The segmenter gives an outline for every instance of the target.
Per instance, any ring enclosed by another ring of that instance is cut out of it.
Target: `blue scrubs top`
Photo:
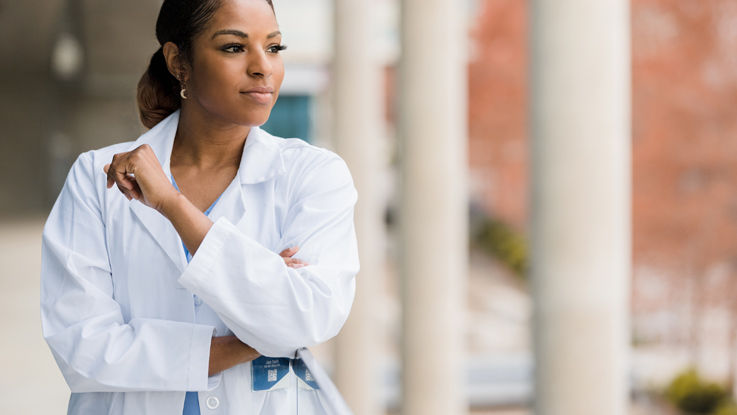
[[[185,398],[183,413],[183,415],[199,415],[201,414],[199,406],[198,393],[196,392],[187,392]],[[220,195],[212,204],[204,213],[204,214],[208,216],[220,198]],[[185,245],[182,243],[185,253],[188,264],[191,260],[192,256]],[[171,180],[173,185],[179,192],[179,189],[172,175]]]

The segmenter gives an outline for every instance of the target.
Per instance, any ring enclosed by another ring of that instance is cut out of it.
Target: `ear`
[[[177,79],[181,82],[187,80],[188,76],[188,66],[184,57],[181,53],[177,45],[172,42],[166,42],[162,48],[163,53],[169,72]]]

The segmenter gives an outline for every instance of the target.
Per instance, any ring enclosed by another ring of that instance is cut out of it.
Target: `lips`
[[[274,89],[269,87],[256,87],[245,91],[240,92],[249,98],[259,104],[270,104],[273,99]]]
[[[274,90],[273,88],[265,86],[261,87],[255,87],[250,89],[246,91],[243,92],[247,93],[266,93],[273,94]]]

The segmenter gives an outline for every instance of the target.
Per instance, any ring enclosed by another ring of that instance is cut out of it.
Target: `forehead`
[[[231,29],[242,31],[251,35],[267,34],[278,30],[278,25],[273,11],[266,0],[223,0],[221,7],[216,10],[205,32],[211,34],[219,30]]]

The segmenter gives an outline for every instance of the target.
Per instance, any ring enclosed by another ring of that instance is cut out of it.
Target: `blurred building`
[[[634,341],[639,344],[663,342],[691,350],[687,359],[719,377],[726,375],[735,352],[736,304],[733,294],[737,284],[737,105],[737,3],[730,0],[679,1],[651,0],[631,0],[633,85],[633,295],[632,300]],[[528,167],[529,155],[527,117],[528,99],[527,72],[527,2],[513,0],[493,1],[482,1],[473,33],[474,44],[470,69],[470,161],[476,200],[488,215],[507,223],[523,233],[527,230]]]
[[[726,359],[732,357],[737,304],[730,294],[737,288],[737,162],[737,67],[737,4],[732,0],[632,0],[633,124],[633,182],[634,280],[633,287],[634,337],[638,343],[665,342],[690,348],[697,362],[714,355],[712,349],[701,350],[701,343],[720,349]],[[4,151],[0,153],[0,214],[45,213],[56,196],[70,165],[80,152],[136,137],[142,132],[135,106],[135,86],[156,46],[153,29],[160,1],[135,0],[119,3],[97,0],[0,1],[0,118],[3,128],[0,138]],[[463,34],[437,34],[458,37],[458,48],[469,48],[469,152],[472,200],[489,216],[502,221],[523,233],[527,232],[528,174],[528,2],[517,0],[476,0],[466,2],[471,20],[471,41]],[[328,0],[278,0],[275,5],[289,49],[284,55],[288,70],[279,103],[265,128],[278,135],[299,137],[331,147],[330,62],[332,55],[332,2]],[[377,52],[386,69],[387,136],[391,138],[396,124],[395,73],[398,56],[398,1],[375,0],[380,23],[376,28]],[[716,359],[715,374],[725,372],[724,359]]]

